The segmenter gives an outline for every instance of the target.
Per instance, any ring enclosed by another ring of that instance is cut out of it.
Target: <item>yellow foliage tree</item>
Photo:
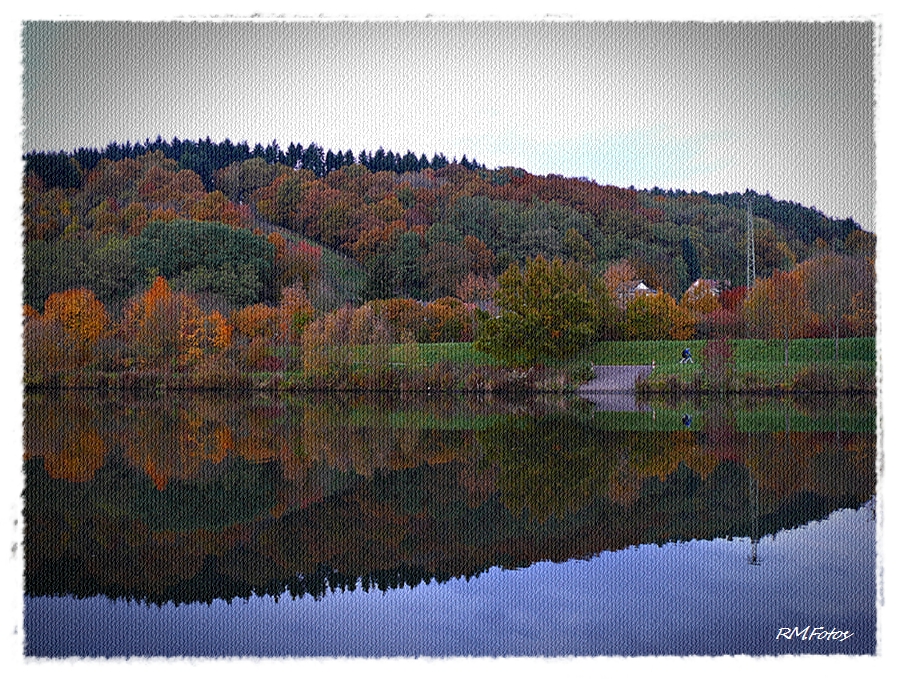
[[[211,348],[217,351],[225,349],[231,346],[233,328],[218,310],[214,310],[206,319],[205,323],[206,327],[205,330],[208,343]]]
[[[43,318],[48,324],[58,323],[62,329],[64,334],[62,347],[66,354],[66,363],[73,368],[83,367],[92,360],[97,341],[106,333],[110,323],[110,318],[102,302],[98,300],[92,291],[84,288],[50,294],[45,303]]]
[[[625,332],[630,339],[641,340],[675,339],[682,340],[690,339],[694,333],[694,320],[688,312],[677,304],[672,296],[661,291],[656,293],[641,295],[630,300],[627,306]]]
[[[680,306],[689,312],[697,318],[703,315],[711,313],[720,308],[719,300],[713,289],[711,284],[705,279],[700,279],[686,290],[680,301]]]

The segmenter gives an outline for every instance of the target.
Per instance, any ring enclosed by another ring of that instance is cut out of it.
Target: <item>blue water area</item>
[[[762,538],[756,548],[757,563],[751,564],[752,545],[748,539],[698,541],[660,546],[647,545],[562,563],[541,562],[519,570],[492,569],[468,581],[463,579],[386,591],[332,592],[321,598],[255,597],[228,602],[154,606],[99,597],[77,600],[71,597],[25,598],[26,654],[35,656],[517,656],[872,654],[876,652],[876,524],[872,502],[860,508],[837,511],[824,520]],[[823,637],[832,631],[852,634],[845,641]]]

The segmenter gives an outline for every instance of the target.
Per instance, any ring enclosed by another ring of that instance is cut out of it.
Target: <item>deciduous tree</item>
[[[277,313],[275,308],[262,304],[256,304],[233,311],[230,318],[231,323],[235,330],[251,340],[258,338],[270,339],[274,336],[277,325]]]
[[[802,278],[796,272],[786,273],[777,270],[768,278],[759,280],[748,295],[744,305],[744,313],[750,329],[754,336],[771,339],[781,338],[784,342],[784,366],[789,362],[789,339],[800,337],[811,316]]]
[[[72,367],[82,367],[92,360],[96,343],[106,332],[110,322],[109,316],[104,306],[90,290],[82,288],[51,294],[45,303],[43,318],[50,324],[58,322],[63,332],[63,349],[66,354],[66,362]]]
[[[696,283],[687,289],[682,297],[680,304],[684,309],[693,314],[697,319],[705,315],[711,313],[721,307],[718,298],[713,289],[711,284],[706,279],[698,279]]]
[[[874,284],[865,258],[844,256],[828,252],[804,263],[797,271],[803,281],[811,310],[818,315],[831,330],[834,340],[834,361],[838,360],[838,346],[840,329],[843,322],[854,314],[855,308],[860,308],[860,302],[865,299],[874,299]]]
[[[644,340],[674,339],[679,340],[688,339],[693,336],[694,330],[693,320],[688,312],[678,306],[674,299],[667,293],[660,291],[653,294],[640,295],[629,301],[626,311],[626,334],[631,339]]]
[[[637,272],[633,265],[627,260],[623,259],[608,265],[604,273],[603,277],[607,288],[613,296],[619,306],[624,309],[628,300],[621,295],[625,285],[637,278]]]
[[[24,375],[26,383],[43,383],[54,381],[64,372],[72,368],[66,345],[67,336],[58,320],[45,318],[39,314],[34,317],[26,318],[23,335],[24,353]]]
[[[280,302],[277,308],[278,339],[281,343],[289,345],[297,345],[304,328],[313,317],[314,310],[306,291],[301,283],[296,283],[291,286],[282,290]]]
[[[467,342],[472,341],[473,337],[474,318],[472,309],[456,298],[447,296],[425,305],[423,325],[419,335],[420,341],[431,342]]]
[[[199,358],[208,342],[206,318],[193,298],[183,293],[173,293],[164,277],[158,276],[148,290],[132,300],[126,305],[120,330],[122,337],[131,348],[137,361],[146,366],[168,370],[190,364]]]
[[[264,238],[244,229],[236,229],[217,222],[201,222],[178,219],[171,222],[151,221],[133,242],[134,257],[140,267],[148,271],[154,270],[168,279],[174,280],[183,274],[202,267],[203,271],[195,271],[190,277],[194,283],[204,289],[211,289],[233,298],[234,302],[244,304],[264,298],[272,281],[275,247]],[[189,281],[184,281],[187,288]]]
[[[486,320],[476,341],[476,347],[496,357],[504,363],[523,366],[570,357],[585,345],[592,334],[592,310],[587,288],[574,268],[557,259],[550,262],[540,256],[526,262],[524,269],[512,264],[500,277],[496,300],[501,312],[500,317]]]

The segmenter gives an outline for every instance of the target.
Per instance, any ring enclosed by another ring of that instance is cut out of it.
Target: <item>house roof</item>
[[[617,292],[620,294],[633,294],[639,292],[649,292],[651,293],[656,292],[646,284],[644,280],[639,279],[637,280],[627,281],[621,284],[617,288]]]
[[[703,282],[714,294],[718,294],[729,285],[729,281],[721,281],[713,279],[705,279],[701,278],[696,280],[690,285],[688,289],[693,289]]]

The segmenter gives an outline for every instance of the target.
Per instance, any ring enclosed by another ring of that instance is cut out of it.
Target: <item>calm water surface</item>
[[[25,651],[31,656],[358,656],[758,654],[875,653],[875,408],[871,399],[785,399],[591,403],[563,397],[510,398],[354,396],[115,395],[34,393],[26,397]]]

